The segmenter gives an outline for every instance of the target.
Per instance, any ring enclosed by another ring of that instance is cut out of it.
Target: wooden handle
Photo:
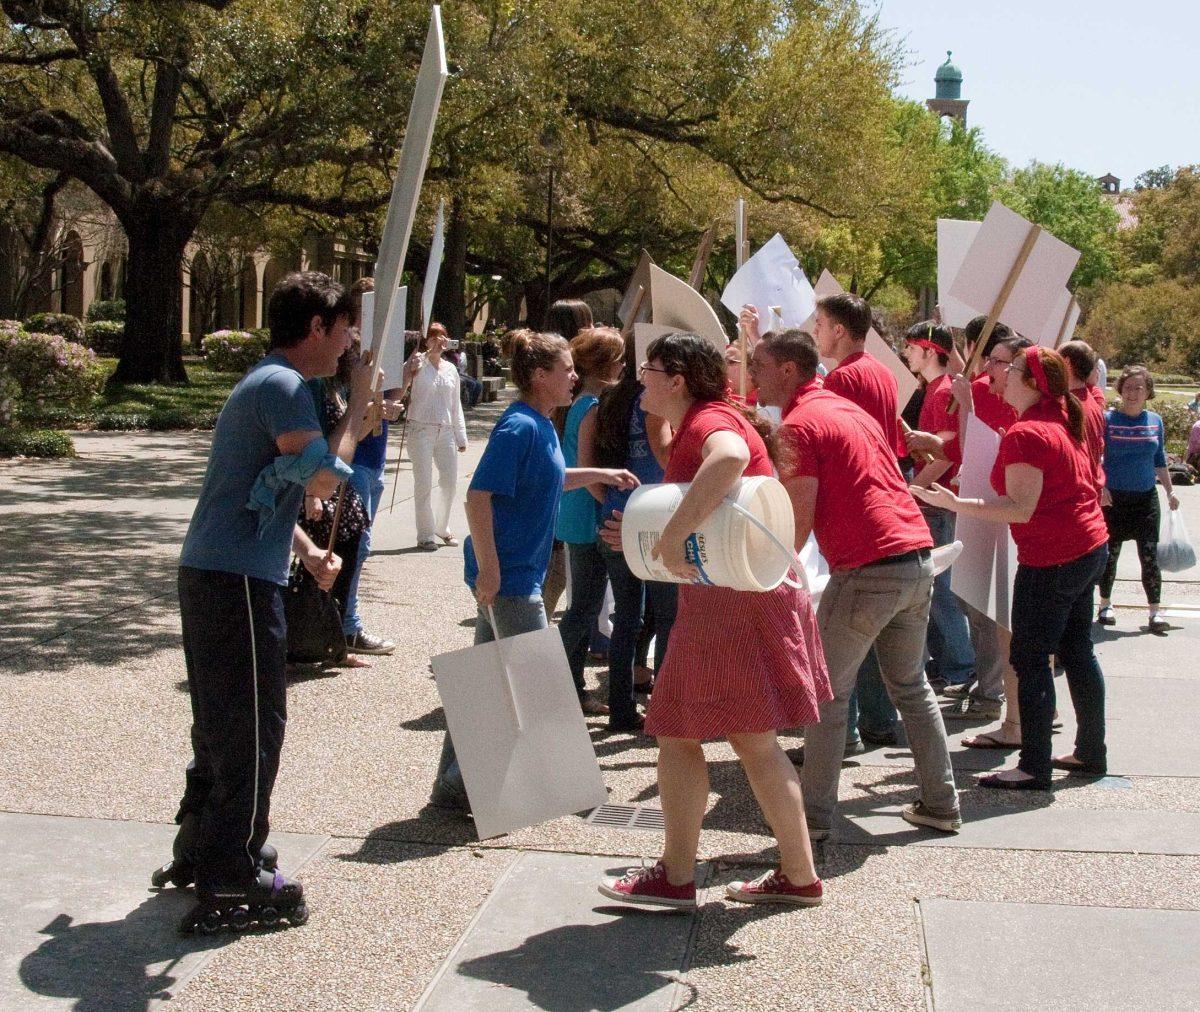
[[[1073,310],[1077,304],[1076,299],[1072,296],[1069,301],[1059,328],[1057,336],[1054,345],[1056,350],[1063,344],[1068,324],[1072,314]]]
[[[327,564],[331,559],[334,553],[334,548],[340,516],[342,512],[347,482],[341,482],[338,487],[338,500],[336,505],[331,527],[331,531],[325,557]]]
[[[699,291],[704,278],[709,258],[715,241],[716,226],[714,222],[701,236],[695,260],[689,278],[689,286]]]
[[[910,451],[910,456],[924,464],[930,463],[934,460],[933,456],[923,451]],[[914,432],[903,418],[899,418],[898,420],[902,433],[907,434]]]
[[[983,329],[964,368],[964,374],[969,377],[990,337],[1013,289],[1042,231],[1042,226],[1034,224],[1030,228],[1023,245],[993,305]],[[951,401],[947,411],[952,415],[958,411],[957,401]]]

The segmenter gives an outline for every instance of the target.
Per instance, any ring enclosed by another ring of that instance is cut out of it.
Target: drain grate
[[[663,832],[665,828],[663,812],[660,808],[642,805],[604,804],[591,811],[584,821],[591,824],[608,828],[655,832]]]

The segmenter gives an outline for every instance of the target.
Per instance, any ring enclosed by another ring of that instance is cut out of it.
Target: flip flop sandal
[[[1102,778],[1107,776],[1107,768],[1086,763],[1065,761],[1055,758],[1052,762],[1052,768],[1068,772],[1071,775],[1082,777]]]
[[[1012,743],[1004,741],[991,733],[980,733],[968,739],[962,739],[961,744],[965,747],[978,749],[1007,750],[1017,749],[1021,747],[1021,742]]]
[[[1035,779],[1021,780],[1017,781],[1002,779],[999,774],[990,774],[978,778],[976,783],[981,786],[997,789],[1017,791],[1029,791],[1036,790],[1040,791],[1049,790],[1051,785],[1047,782],[1042,782]]]

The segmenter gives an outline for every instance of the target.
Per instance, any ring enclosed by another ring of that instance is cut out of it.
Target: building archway
[[[63,240],[59,283],[61,312],[75,316],[82,319],[84,310],[83,274],[85,268],[83,243],[77,232],[71,230]]]

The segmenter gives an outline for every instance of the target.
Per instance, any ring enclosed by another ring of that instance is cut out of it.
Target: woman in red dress
[[[776,737],[779,729],[816,723],[819,703],[832,697],[809,594],[784,584],[765,594],[699,584],[699,572],[687,559],[687,538],[710,516],[742,476],[771,476],[773,468],[764,439],[770,430],[727,399],[726,364],[720,352],[694,334],[673,334],[654,341],[640,370],[645,410],[668,420],[675,431],[664,481],[691,483],[653,552],[675,573],[693,582],[680,587],[676,622],[646,718],[645,731],[658,737],[658,783],[667,828],[663,858],[652,868],[640,868],[600,885],[601,894],[623,902],[676,907],[695,906],[694,866],[710,788],[702,741],[727,738],[741,761],[761,808],[779,843],[781,866],[750,882],[733,882],[726,891],[730,898],[747,902],[781,902],[810,906],[821,902],[822,886],[814,868],[799,779]],[[619,523],[612,522],[604,537],[619,549]]]

